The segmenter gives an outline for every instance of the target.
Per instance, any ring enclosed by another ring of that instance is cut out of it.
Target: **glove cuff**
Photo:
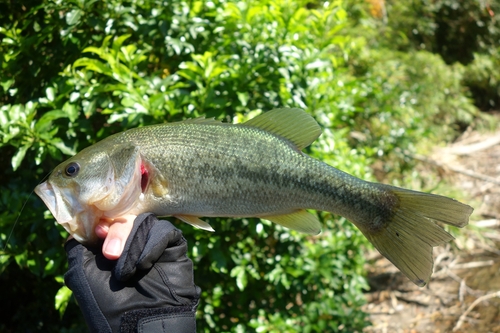
[[[120,333],[153,333],[162,332],[166,333],[170,332],[181,333],[196,333],[196,321],[195,319],[196,307],[186,306],[181,307],[171,307],[133,310],[125,313],[122,318],[120,328]]]

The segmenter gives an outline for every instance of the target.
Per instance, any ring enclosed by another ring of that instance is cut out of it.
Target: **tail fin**
[[[421,287],[427,285],[433,270],[433,263],[432,248],[454,239],[451,235],[433,221],[437,221],[459,227],[465,227],[474,208],[452,199],[442,196],[407,190],[383,184],[384,189],[391,192],[399,199],[399,204],[394,208],[392,217],[381,230],[371,233],[366,230],[362,231],[368,239],[377,249],[383,255],[387,258],[413,282]]]

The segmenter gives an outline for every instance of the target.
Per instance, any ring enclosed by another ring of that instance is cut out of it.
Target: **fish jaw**
[[[38,185],[35,189],[35,193],[39,196],[46,205],[58,223],[64,227],[76,240],[82,243],[91,243],[97,241],[94,230],[102,215],[101,211],[91,206],[83,206],[71,193],[70,189],[59,189],[48,181]]]
[[[106,167],[101,167],[100,173],[82,163],[85,159],[77,156],[74,160],[79,161],[87,173],[83,175],[83,179],[65,177],[63,171],[68,162],[63,163],[55,169],[47,181],[37,186],[34,191],[44,202],[56,220],[60,224],[78,241],[85,244],[94,243],[98,240],[95,229],[101,219],[112,220],[139,210],[135,215],[141,213],[141,203],[144,196],[142,192],[149,184],[148,172],[136,147],[125,146],[125,152],[121,160],[115,161],[106,153],[97,161]]]

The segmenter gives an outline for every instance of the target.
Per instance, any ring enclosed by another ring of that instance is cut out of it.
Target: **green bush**
[[[477,115],[477,111],[467,93],[467,89],[461,83],[464,77],[464,66],[458,64],[446,65],[440,56],[424,51],[405,53],[383,48],[362,53],[357,57],[355,66],[357,75],[355,79],[360,86],[354,95],[354,107],[359,111],[351,119],[354,132],[351,141],[353,145],[371,148],[366,152],[371,157],[381,159],[387,163],[383,166],[388,171],[404,176],[403,171],[412,167],[412,162],[406,164],[404,150],[415,152],[420,143],[426,142],[434,142],[453,141],[458,133],[467,127]]]
[[[45,286],[44,304],[35,299],[29,302],[30,310],[20,305],[12,318],[2,324],[4,329],[59,331],[83,326],[71,317],[77,311],[66,288],[61,286],[65,263],[62,245],[66,236],[36,197],[29,200],[9,242],[7,236],[20,209],[20,205],[43,175],[64,158],[110,134],[127,128],[203,115],[231,121],[249,119],[248,110],[267,110],[283,105],[308,107],[305,103],[310,75],[324,76],[342,66],[348,38],[336,35],[345,20],[345,12],[336,4],[309,11],[299,3],[275,2],[176,2],[167,7],[161,2],[133,2],[125,4],[110,2],[40,2],[38,6],[24,12],[14,11],[2,20],[3,85],[1,126],[6,172],[2,190],[5,207],[1,222],[2,246],[7,246],[2,256],[3,282],[35,288]],[[343,327],[358,331],[367,323],[360,307],[364,302],[361,290],[367,286],[363,278],[361,248],[366,242],[346,220],[334,221],[331,216],[322,215],[327,225],[323,234],[315,239],[255,219],[211,221],[217,232],[211,235],[181,224],[190,245],[190,255],[195,263],[196,283],[203,288],[203,298],[198,311],[200,331],[244,331],[251,328],[261,332],[337,330]],[[361,177],[366,171],[362,156],[353,153],[338,134],[339,143],[332,148],[333,133],[329,133],[309,151],[320,158],[330,153],[352,156],[351,165],[343,167]],[[23,65],[35,49],[43,56],[34,58],[30,72]],[[56,305],[49,315],[42,315],[47,303]],[[18,198],[19,205],[10,205],[9,201]],[[57,322],[57,309],[64,321]]]
[[[409,53],[417,51],[426,51],[439,55],[448,64],[460,63],[467,67],[463,83],[469,90],[476,106],[483,110],[488,111],[496,108],[500,99],[495,73],[499,71],[494,67],[498,60],[498,43],[500,36],[500,2],[475,0],[466,1],[454,0],[390,0],[386,1],[368,0],[363,2],[357,1],[347,1],[347,7],[352,20],[351,33],[365,37],[370,49],[377,49],[382,48]]]
[[[358,29],[363,35],[369,36],[369,42],[394,49],[405,51],[412,50],[426,50],[440,55],[448,65],[458,61],[464,65],[472,62],[475,53],[483,53],[498,45],[498,39],[500,35],[500,3],[493,1],[469,0],[470,1],[452,0],[390,0],[384,1],[368,0],[363,2],[355,1],[348,1],[348,7],[354,19],[358,22],[373,29],[363,32]]]
[[[474,97],[476,105],[482,110],[496,110],[500,104],[500,73],[498,69],[500,65],[500,49],[491,49],[489,54],[475,54],[474,59],[465,69],[463,80],[464,84],[469,88]]]
[[[1,64],[0,89],[0,130],[2,155],[0,233],[0,282],[10,288],[5,297],[15,303],[1,305],[6,319],[0,323],[0,331],[85,331],[81,315],[62,279],[66,264],[63,246],[67,233],[57,225],[40,200],[29,194],[47,173],[65,158],[111,134],[133,127],[200,116],[214,117],[226,121],[242,122],[259,112],[282,106],[303,107],[316,118],[325,132],[307,151],[311,155],[361,178],[371,179],[369,166],[377,159],[389,160],[395,148],[412,149],[413,143],[423,136],[432,136],[431,140],[450,139],[459,125],[470,121],[474,110],[460,85],[462,66],[449,67],[437,56],[424,52],[405,54],[385,49],[368,49],[367,39],[353,34],[348,14],[340,2],[258,1],[102,1],[61,1],[39,0],[0,4]],[[189,241],[190,255],[195,264],[195,281],[203,290],[198,316],[199,330],[204,332],[243,331],[274,332],[360,331],[367,325],[366,316],[359,308],[365,302],[362,293],[367,286],[364,276],[362,254],[367,242],[350,222],[326,213],[317,213],[325,224],[323,233],[316,237],[306,236],[257,219],[210,219],[217,233],[206,233],[177,222]],[[25,201],[26,206],[14,225]],[[445,124],[449,130],[439,130]]]

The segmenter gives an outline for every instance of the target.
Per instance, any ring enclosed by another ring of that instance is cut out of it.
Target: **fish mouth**
[[[38,185],[34,191],[42,200],[48,208],[58,223],[64,227],[76,240],[83,243],[87,243],[95,238],[93,234],[94,221],[90,221],[96,219],[88,215],[94,215],[91,209],[86,212],[85,208],[71,195],[68,193],[64,193],[57,187],[51,185],[48,181]],[[89,224],[84,221],[85,220],[89,221],[92,227],[86,230],[85,226]]]

